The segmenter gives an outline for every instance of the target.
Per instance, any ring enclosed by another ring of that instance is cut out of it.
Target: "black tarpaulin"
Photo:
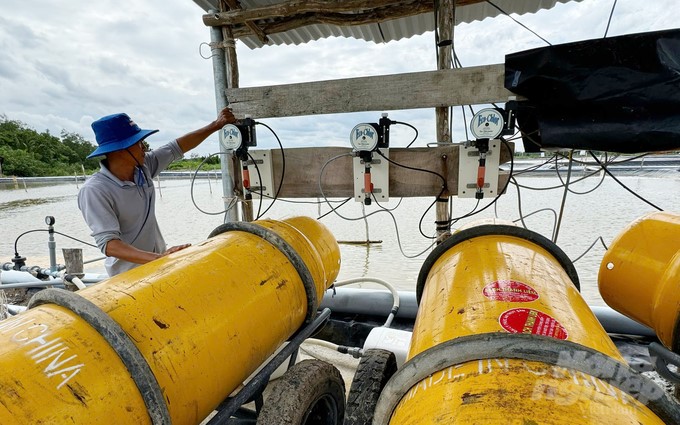
[[[517,122],[522,131],[525,150],[530,152],[545,148],[583,149],[629,153],[680,149],[680,30],[667,30],[572,43],[536,49],[507,55],[505,63],[505,88],[529,100],[518,102]]]

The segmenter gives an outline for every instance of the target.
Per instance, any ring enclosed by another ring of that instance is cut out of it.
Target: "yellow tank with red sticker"
[[[654,329],[663,345],[680,354],[680,214],[668,212],[655,212],[644,216],[633,222],[617,236],[606,252],[601,264],[598,277],[599,290],[606,303],[614,309],[629,317]]]
[[[532,334],[568,340],[590,347],[619,360],[623,359],[613,343],[576,288],[564,265],[557,261],[553,253],[523,237],[491,234],[471,238],[453,246],[441,254],[431,266],[423,289],[409,353],[409,358],[433,346],[458,337],[491,332],[502,332]]]
[[[389,395],[382,397],[379,410],[388,405],[384,423],[403,425],[438,423],[457,424],[582,424],[605,423],[628,424],[659,424],[663,423],[644,403],[603,380],[556,361],[544,363],[521,351],[509,358],[496,358],[484,350],[484,344],[496,336],[506,338],[543,338],[535,343],[549,350],[580,349],[603,356],[614,364],[627,368],[620,353],[578,291],[578,277],[571,261],[558,247],[546,238],[522,228],[504,225],[479,225],[457,233],[437,247],[426,260],[418,280],[419,307],[405,370],[412,361],[416,384],[404,392],[395,393],[399,403],[392,409]],[[437,359],[451,358],[456,351],[457,340],[461,350],[468,350],[471,345],[465,345],[474,336],[484,337],[477,348],[480,357],[440,367],[430,354],[439,353]],[[552,349],[549,340],[557,341]]]
[[[300,273],[278,245],[252,232],[232,229],[191,247],[139,267],[71,295],[82,297],[119,325],[141,355],[151,372],[148,381],[154,381],[168,417],[152,420],[145,401],[153,391],[140,391],[138,376],[128,370],[117,350],[81,316],[66,308],[47,303],[0,323],[0,413],[0,424],[58,424],[62,423],[133,424],[168,423],[177,424],[198,424],[234,390],[312,315],[316,314],[316,306],[309,312],[308,298]],[[329,230],[313,218],[297,217],[281,221],[265,220],[250,224],[285,241],[307,267],[317,301],[337,277],[340,265],[339,247]]]

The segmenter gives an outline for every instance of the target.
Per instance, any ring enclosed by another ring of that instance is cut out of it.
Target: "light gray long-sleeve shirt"
[[[110,240],[118,239],[144,251],[163,253],[166,249],[166,244],[161,233],[155,214],[155,191],[152,179],[165,169],[174,161],[184,156],[176,140],[145,154],[145,159],[140,173],[139,168],[135,171],[134,182],[120,180],[109,171],[104,162],[100,162],[100,171],[92,175],[81,188],[78,195],[78,205],[99,249],[105,254],[107,244]],[[106,270],[109,276],[114,276],[139,265],[112,257],[107,257],[105,261]]]

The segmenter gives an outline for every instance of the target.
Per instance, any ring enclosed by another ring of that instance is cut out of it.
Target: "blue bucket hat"
[[[158,132],[158,130],[143,130],[134,123],[127,114],[123,113],[104,116],[98,120],[93,122],[91,126],[94,132],[98,146],[87,158],[88,158],[128,148],[141,140],[154,133]]]

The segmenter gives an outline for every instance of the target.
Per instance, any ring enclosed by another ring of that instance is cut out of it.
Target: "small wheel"
[[[315,359],[300,361],[292,367],[277,380],[271,384],[270,393],[266,399],[257,419],[257,425],[343,425],[345,409],[345,388],[344,381],[339,371],[331,364]]]
[[[396,359],[394,353],[386,350],[378,349],[370,349],[365,352],[360,361],[350,388],[348,398],[345,425],[370,425],[373,419],[374,413],[378,400],[383,389],[388,381],[397,370]]]

